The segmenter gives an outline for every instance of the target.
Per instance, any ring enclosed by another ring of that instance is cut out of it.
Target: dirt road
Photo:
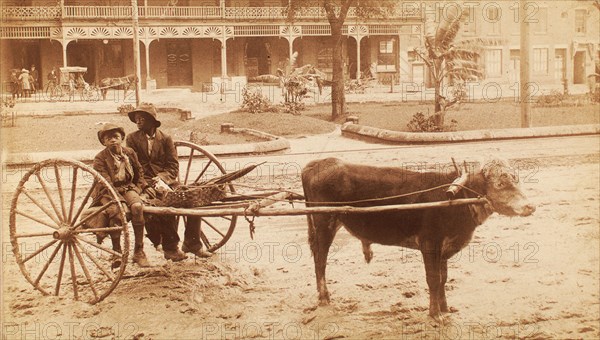
[[[519,174],[524,191],[537,206],[536,214],[526,218],[510,218],[494,215],[478,229],[471,244],[452,259],[449,266],[448,301],[453,310],[446,325],[436,325],[427,315],[428,295],[421,255],[413,250],[373,245],[374,258],[370,265],[364,263],[359,242],[342,229],[334,241],[328,267],[328,284],[332,297],[331,306],[316,308],[317,297],[313,261],[308,248],[305,217],[256,218],[256,238],[250,239],[246,221],[240,220],[232,238],[213,258],[174,264],[165,260],[149,246],[148,254],[157,267],[141,271],[131,264],[116,289],[105,301],[93,306],[64,297],[43,297],[25,281],[14,262],[7,236],[7,209],[14,181],[5,179],[3,191],[3,311],[2,337],[8,339],[88,339],[92,338],[155,339],[205,339],[240,338],[297,339],[378,338],[403,339],[600,338],[599,253],[600,235],[598,137],[535,140],[428,147],[394,148],[347,140],[343,146],[335,137],[298,141],[305,149],[293,149],[291,154],[223,160],[228,167],[243,163],[271,160],[242,183],[301,191],[296,170],[317,156],[315,152],[327,151],[349,161],[373,164],[435,167],[437,162],[447,163],[449,157],[476,159],[484,152],[532,160]]]

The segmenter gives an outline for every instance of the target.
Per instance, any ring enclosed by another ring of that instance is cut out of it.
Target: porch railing
[[[254,20],[285,19],[288,13],[286,7],[227,7],[223,8],[216,6],[191,7],[181,6],[139,6],[138,11],[139,18],[144,19],[217,19]],[[62,11],[60,6],[0,6],[0,13],[3,20],[43,20],[66,19],[130,19],[132,15],[131,6],[64,6]],[[408,8],[401,6],[389,14],[389,18],[397,19],[420,18],[422,9],[412,7]],[[296,19],[326,19],[326,11],[321,7],[302,8],[296,15]],[[347,18],[356,18],[357,14],[355,8],[350,8]]]

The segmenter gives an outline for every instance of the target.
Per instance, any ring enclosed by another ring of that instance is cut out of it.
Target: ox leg
[[[370,263],[373,257],[373,252],[371,249],[371,243],[367,242],[368,241],[361,240],[362,244],[362,249],[366,263]]]
[[[440,248],[432,244],[424,244],[424,246],[421,250],[425,266],[426,275],[426,279],[429,289],[430,300],[429,315],[437,321],[443,322],[440,309],[440,289],[443,289],[441,270],[441,255],[439,250]]]
[[[309,234],[309,240],[312,253],[314,258],[317,289],[319,293],[319,306],[328,305],[330,301],[330,296],[326,284],[326,269],[328,253],[337,229],[335,216],[326,216],[308,215],[310,229]]]
[[[441,282],[441,286],[439,290],[439,301],[440,311],[444,313],[450,312],[449,311],[447,304],[446,296],[445,291],[445,286],[447,279],[447,259],[442,259],[440,264]]]

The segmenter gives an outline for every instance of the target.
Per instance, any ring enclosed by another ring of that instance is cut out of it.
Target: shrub
[[[458,123],[456,120],[452,119],[449,124],[441,127],[435,124],[435,116],[430,115],[428,114],[426,115],[421,112],[417,112],[412,118],[407,125],[408,129],[412,132],[437,132],[456,131]]]
[[[241,109],[251,113],[255,113],[266,112],[272,110],[272,105],[271,101],[258,90],[254,91],[250,91],[247,87],[244,87],[242,91],[243,103],[242,101]]]
[[[119,106],[118,105],[117,111],[121,114],[126,115],[130,112],[134,110],[136,108],[131,104],[124,104]]]
[[[561,106],[568,96],[557,90],[553,90],[548,94],[542,95],[538,97],[537,104],[537,106],[544,107],[554,107]]]
[[[284,104],[284,110],[286,113],[290,113],[294,115],[300,115],[302,111],[306,109],[305,104],[301,102],[287,102],[285,103]]]

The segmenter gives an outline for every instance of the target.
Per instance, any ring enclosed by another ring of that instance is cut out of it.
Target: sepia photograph
[[[0,339],[154,340],[191,339],[437,339],[600,339],[600,0],[0,0],[1,222]]]

